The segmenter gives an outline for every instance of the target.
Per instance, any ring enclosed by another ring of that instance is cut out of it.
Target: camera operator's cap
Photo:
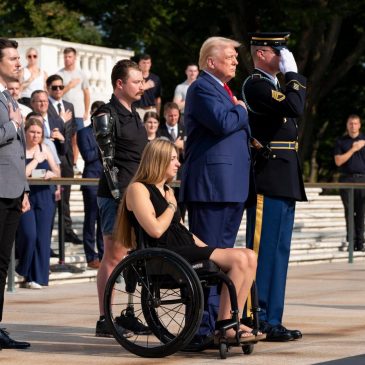
[[[284,48],[287,48],[287,42],[290,35],[290,32],[271,32],[273,33],[266,32],[263,32],[259,33],[249,33],[250,39],[251,37],[250,43],[251,45],[262,46],[268,46],[274,49],[279,51]]]

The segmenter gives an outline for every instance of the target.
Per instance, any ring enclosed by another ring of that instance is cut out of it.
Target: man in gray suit
[[[16,101],[11,97],[9,92],[5,88],[7,83],[19,79],[20,70],[21,66],[17,49],[18,43],[9,39],[0,38],[0,323],[2,318],[5,286],[8,268],[15,235],[21,213],[30,209],[27,191],[29,191],[25,173],[25,138],[22,117]],[[0,328],[0,348],[26,348],[30,346],[30,343],[16,341],[10,338],[8,333],[4,329]]]

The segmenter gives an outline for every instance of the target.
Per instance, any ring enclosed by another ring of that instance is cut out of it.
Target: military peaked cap
[[[291,33],[287,32],[262,32],[260,33],[249,33],[249,35],[251,39],[250,43],[251,45],[262,46],[268,46],[273,48],[279,51],[287,46],[287,41]]]

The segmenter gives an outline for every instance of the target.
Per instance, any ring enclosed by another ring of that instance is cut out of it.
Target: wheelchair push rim
[[[163,357],[173,354],[186,346],[195,334],[200,324],[203,312],[203,292],[199,278],[189,263],[180,256],[171,251],[158,248],[151,248],[133,252],[117,265],[110,277],[105,290],[104,305],[106,321],[118,343],[127,350],[141,357]],[[133,306],[135,315],[142,324],[150,328],[151,334],[137,335],[125,339],[118,330],[117,318],[130,303],[130,298],[133,298]]]

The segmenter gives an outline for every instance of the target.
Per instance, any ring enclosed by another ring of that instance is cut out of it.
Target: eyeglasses
[[[259,49],[258,51],[266,52],[270,52],[278,56],[280,56],[280,51],[275,49]]]
[[[28,57],[26,58],[30,58],[28,59],[32,58],[36,59],[38,56],[34,54],[30,54],[26,56]]]
[[[64,89],[64,85],[53,85],[52,87],[51,85],[51,90],[54,91],[58,90],[62,90]]]

